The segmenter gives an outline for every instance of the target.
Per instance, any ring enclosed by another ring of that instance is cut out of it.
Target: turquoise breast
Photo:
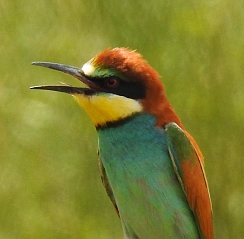
[[[155,127],[155,117],[149,114],[139,114],[134,116],[124,124],[98,130],[100,156],[116,201],[125,233],[128,238],[150,239],[171,238],[181,238],[194,239],[199,238],[197,227],[192,212],[189,207],[186,197],[176,176],[168,150],[169,140],[163,128]]]

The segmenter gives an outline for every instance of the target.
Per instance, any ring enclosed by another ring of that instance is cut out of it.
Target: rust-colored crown
[[[127,79],[131,81],[147,81],[151,79],[158,79],[159,77],[158,73],[144,60],[140,54],[135,51],[130,50],[126,48],[116,48],[112,49],[107,49],[102,52],[94,58],[94,62],[96,65],[115,70],[121,74]]]

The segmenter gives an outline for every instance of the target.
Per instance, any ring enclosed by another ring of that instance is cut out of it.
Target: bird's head
[[[44,62],[33,62],[34,65],[43,66],[63,72],[73,76],[85,84],[88,88],[75,87],[68,85],[48,85],[31,87],[31,89],[40,89],[64,92],[72,94],[82,108],[84,108],[92,120],[96,127],[103,127],[128,118],[136,114],[146,112],[155,116],[157,125],[162,126],[169,122],[175,122],[181,125],[179,120],[166,98],[163,85],[158,74],[137,52],[124,48],[114,48],[105,50],[84,64],[82,68],[78,68],[61,64]]]

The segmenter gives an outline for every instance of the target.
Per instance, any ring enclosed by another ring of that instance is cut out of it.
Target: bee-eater
[[[99,161],[103,184],[114,206],[121,221],[125,239],[176,239],[180,238],[191,239],[213,239],[212,209],[208,186],[203,167],[203,156],[197,144],[189,133],[185,129],[166,97],[164,87],[160,80],[159,74],[136,52],[125,48],[115,48],[105,50],[86,63],[80,68],[55,63],[41,62],[33,62],[34,65],[43,66],[63,72],[73,76],[85,84],[87,88],[74,87],[67,85],[53,85],[35,86],[30,88],[63,92],[71,94],[82,108],[88,113],[97,130],[98,138]]]

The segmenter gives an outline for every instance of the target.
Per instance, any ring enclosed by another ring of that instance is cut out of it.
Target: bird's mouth
[[[32,62],[32,65],[47,67],[48,68],[63,72],[72,76],[76,78],[87,86],[90,88],[87,88],[75,87],[68,85],[65,84],[61,85],[47,85],[33,86],[29,88],[31,89],[37,89],[46,90],[57,91],[72,94],[80,94],[91,95],[101,91],[102,89],[89,79],[89,77],[85,75],[82,69],[75,67],[57,63],[45,62]]]

